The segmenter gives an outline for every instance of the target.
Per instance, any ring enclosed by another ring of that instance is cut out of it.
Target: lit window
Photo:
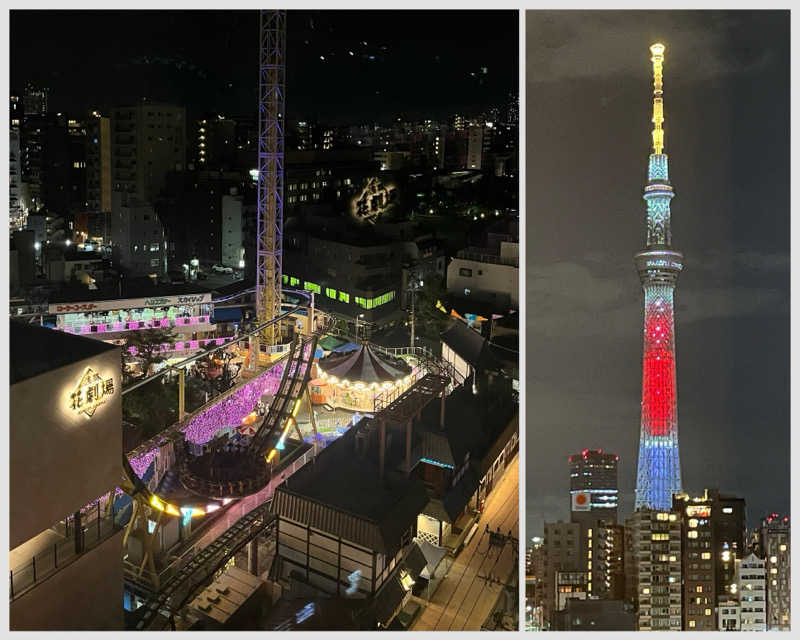
[[[339,301],[342,302],[349,303],[349,299],[350,297],[348,293],[341,291],[339,291]]]
[[[325,292],[328,297],[333,299],[336,300],[337,294],[337,293],[336,289],[330,288],[326,288]]]
[[[696,627],[696,623],[695,620],[690,620],[689,622],[689,626],[690,628],[694,628]]]
[[[670,514],[669,517],[669,521],[672,522],[676,521],[677,519],[677,515],[675,514]]]
[[[312,291],[319,294],[321,291],[321,287],[318,285],[312,282],[306,281],[304,284],[304,289],[307,290]]]
[[[702,593],[703,591],[703,587],[702,585],[698,585],[697,587],[696,585],[696,592],[698,593]]]
[[[704,611],[704,615],[709,616],[713,615],[711,609],[707,608]]]
[[[777,562],[777,557],[775,556],[771,556],[770,558],[770,562],[774,564],[778,563]]]
[[[691,528],[696,528],[698,525],[698,520],[693,518],[688,521],[688,526]]]
[[[657,520],[662,521],[667,521],[670,514],[666,513],[658,513],[657,516]]]
[[[697,538],[698,536],[698,532],[696,531],[689,531],[686,535],[690,538]]]
[[[779,548],[780,548],[780,551],[786,551],[787,549],[787,545],[785,544],[781,544]]]
[[[406,591],[409,591],[415,583],[411,577],[409,573],[404,570],[400,571],[400,579],[401,583]]]

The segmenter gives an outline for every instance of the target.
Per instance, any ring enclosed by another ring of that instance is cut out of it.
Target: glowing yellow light
[[[301,406],[301,400],[302,399],[298,398],[295,403],[295,405],[292,412],[292,417],[297,416]]]
[[[267,458],[267,462],[271,462],[276,455],[277,454],[277,450],[276,449],[272,449],[268,455]]]
[[[165,508],[163,503],[156,495],[152,495],[150,501],[151,506],[163,512]]]
[[[84,413],[88,419],[92,417],[99,406],[105,403],[107,398],[114,394],[115,388],[113,377],[104,378],[92,369],[88,367],[69,396],[69,404],[71,409],[79,413]]]
[[[166,504],[165,512],[170,515],[178,516],[182,515],[179,509],[173,505],[169,504]]]
[[[654,85],[653,114],[652,120],[654,127],[652,133],[654,154],[659,154],[663,153],[664,141],[664,133],[662,127],[664,121],[663,108],[663,67],[665,46],[660,43],[655,43],[650,47],[651,55],[651,60],[653,64]]]

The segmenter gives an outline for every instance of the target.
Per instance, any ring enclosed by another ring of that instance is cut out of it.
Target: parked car
[[[234,268],[221,265],[213,265],[212,267],[212,271],[219,273],[231,274],[233,273],[233,269]]]

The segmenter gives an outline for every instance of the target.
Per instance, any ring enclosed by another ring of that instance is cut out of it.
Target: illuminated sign
[[[97,305],[93,303],[85,303],[81,304],[73,304],[55,305],[51,305],[51,307],[55,307],[55,309],[50,309],[56,312],[68,312],[87,311],[97,309]]]
[[[706,517],[710,517],[711,508],[707,505],[699,506],[690,505],[686,507],[686,512],[687,516]]]
[[[351,212],[354,218],[361,222],[369,222],[374,224],[380,216],[386,212],[395,199],[396,193],[396,188],[392,185],[387,184],[378,178],[370,178],[363,189],[352,201],[351,208]]]
[[[91,368],[87,368],[74,390],[70,395],[70,408],[78,413],[83,413],[88,417],[92,417],[97,408],[107,400],[114,392],[114,382],[113,378],[103,378]]]
[[[135,309],[147,307],[164,307],[172,305],[193,304],[208,304],[212,302],[211,293],[174,296],[165,296],[131,299],[117,299],[97,301],[89,303],[80,303],[82,302],[50,304],[47,311],[53,314],[95,311],[115,311],[129,309]]]

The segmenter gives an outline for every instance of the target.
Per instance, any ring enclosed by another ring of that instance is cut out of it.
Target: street
[[[517,564],[518,553],[513,550],[511,542],[507,541],[501,546],[490,546],[490,536],[486,531],[486,524],[491,532],[496,532],[499,526],[500,533],[505,536],[511,531],[513,537],[518,539],[519,508],[518,487],[518,457],[515,457],[498,484],[487,500],[485,510],[479,523],[479,528],[468,545],[461,551],[451,567],[449,573],[413,625],[411,630],[439,630],[443,631],[480,630],[482,623],[490,615],[503,587],[500,583],[504,583]]]

